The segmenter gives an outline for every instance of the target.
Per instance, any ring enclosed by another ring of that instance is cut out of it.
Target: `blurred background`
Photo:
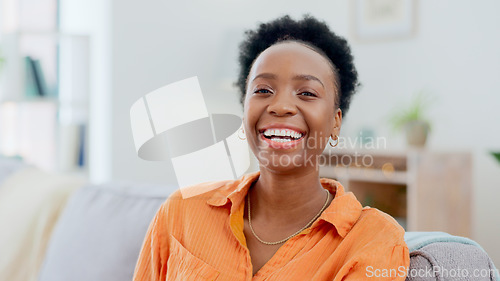
[[[350,42],[362,86],[353,99],[342,126],[342,137],[353,140],[384,139],[379,145],[369,147],[356,143],[345,153],[351,153],[354,147],[374,155],[386,180],[377,180],[376,176],[357,176],[352,173],[344,177],[368,205],[377,205],[364,188],[381,189],[385,185],[405,190],[401,222],[414,230],[438,230],[452,232],[452,228],[440,227],[440,222],[463,226],[455,234],[471,237],[484,247],[496,264],[500,264],[500,220],[496,214],[500,214],[500,162],[493,153],[500,152],[500,16],[500,2],[495,0],[472,1],[468,0],[377,0],[287,1],[239,1],[217,0],[210,1],[54,0],[0,0],[0,155],[19,158],[44,170],[79,175],[94,183],[122,180],[177,185],[171,162],[148,162],[137,157],[130,126],[130,106],[146,94],[167,84],[193,76],[198,76],[209,112],[243,115],[238,93],[233,84],[236,79],[238,45],[247,29],[253,29],[260,23],[287,14],[298,20],[306,13],[326,21],[332,29]],[[433,214],[438,218],[432,227],[420,227],[419,218],[432,219]],[[386,196],[397,196],[398,190]]]

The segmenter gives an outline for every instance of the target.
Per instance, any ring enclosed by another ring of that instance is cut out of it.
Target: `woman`
[[[319,178],[318,160],[329,139],[332,146],[337,142],[342,120],[357,85],[357,74],[346,41],[332,33],[325,24],[311,17],[296,22],[287,16],[262,25],[255,31],[247,32],[247,37],[240,47],[240,75],[237,83],[241,91],[244,108],[243,127],[248,142],[259,163],[260,171],[233,181],[199,184],[196,188],[208,191],[192,198],[183,198],[180,192],[174,193],[161,207],[149,228],[136,268],[134,280],[371,280],[404,280],[409,261],[408,249],[403,239],[404,231],[391,217],[375,209],[362,207],[351,192],[345,193],[341,184],[333,180]]]

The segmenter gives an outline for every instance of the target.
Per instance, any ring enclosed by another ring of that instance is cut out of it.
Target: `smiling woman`
[[[382,280],[404,280],[409,263],[409,253],[403,237],[404,231],[393,218],[375,209],[362,206],[351,192],[346,192],[339,182],[329,179],[319,178],[318,159],[327,144],[338,139],[343,118],[357,85],[357,75],[347,42],[330,31],[326,24],[308,16],[297,22],[286,16],[247,32],[247,37],[240,47],[240,74],[237,85],[240,89],[244,111],[243,125],[248,143],[259,162],[259,171],[233,181],[203,183],[198,187],[210,190],[192,198],[182,198],[181,192],[176,192],[163,204],[149,228],[136,268],[134,280]],[[367,268],[382,268],[404,273],[388,278],[381,276],[368,276]]]

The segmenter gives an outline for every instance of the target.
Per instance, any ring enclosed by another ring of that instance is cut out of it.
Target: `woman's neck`
[[[252,216],[256,218],[258,217],[270,223],[281,225],[294,221],[301,225],[301,221],[310,219],[310,215],[314,216],[324,204],[326,199],[326,194],[319,180],[319,174],[317,170],[306,170],[290,173],[280,173],[264,169],[261,170],[259,179],[255,182],[250,195],[252,207]]]

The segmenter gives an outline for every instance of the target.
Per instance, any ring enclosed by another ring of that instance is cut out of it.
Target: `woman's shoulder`
[[[179,206],[208,203],[205,205],[223,205],[227,200],[231,193],[238,191],[243,191],[259,176],[259,172],[246,174],[237,179],[227,180],[209,181],[188,186],[181,187],[169,196],[164,204]]]
[[[222,181],[217,181],[205,182],[185,187],[182,187],[178,189],[169,196],[168,197],[163,204],[169,206],[174,207],[185,207],[186,205],[197,204],[205,203],[216,195],[225,191],[230,191],[233,186],[231,183],[235,180],[224,180]]]
[[[178,211],[186,209],[194,210],[192,208],[210,208],[210,206],[219,206],[226,202],[229,195],[233,192],[242,187],[242,184],[248,176],[247,175],[235,180],[229,180],[211,181],[200,183],[194,185],[182,187],[173,192],[164,202],[162,206],[165,210]]]
[[[362,210],[361,214],[356,224],[359,227],[366,229],[371,229],[382,235],[391,235],[394,239],[399,240],[404,240],[404,236],[405,230],[393,217],[386,213],[376,208],[365,206]]]
[[[206,182],[187,187],[180,188],[171,194],[161,205],[155,217],[155,221],[161,226],[157,231],[171,235],[174,237],[182,237],[186,233],[201,233],[212,227],[219,222],[221,223],[226,222],[226,218],[229,214],[226,208],[216,208],[224,204],[211,204],[214,202],[223,201],[224,195],[236,188],[233,180],[220,181]],[[211,221],[211,224],[207,224],[206,221]],[[184,244],[188,242],[183,240]]]

